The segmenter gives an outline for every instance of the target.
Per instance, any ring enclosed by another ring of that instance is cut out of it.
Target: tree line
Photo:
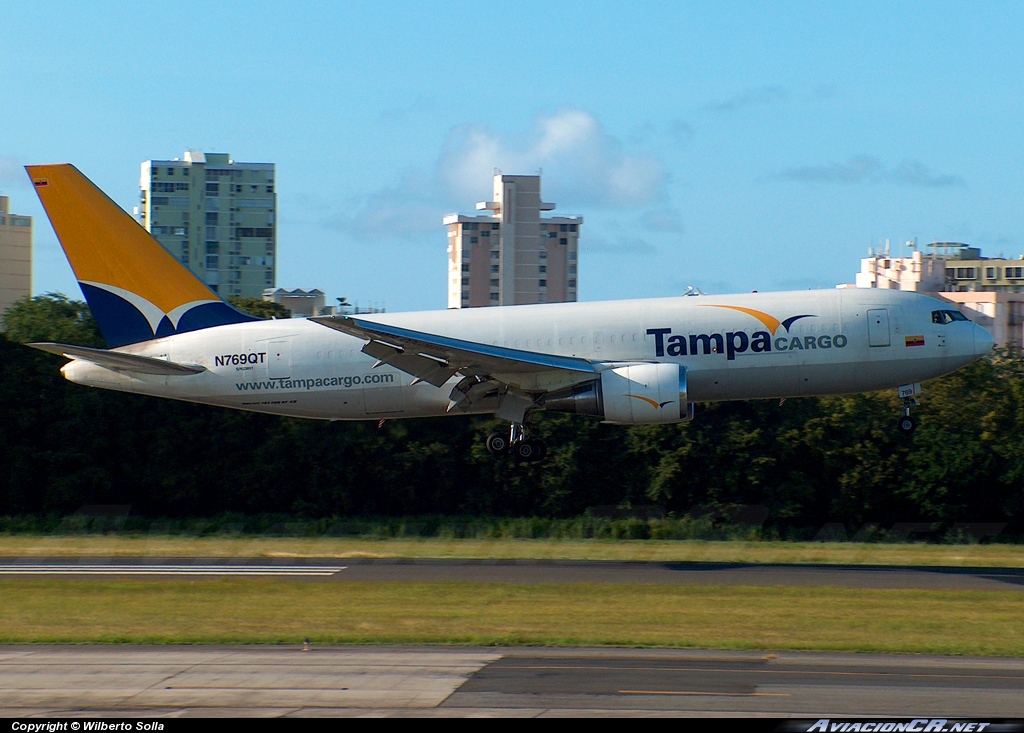
[[[1003,522],[1020,529],[1024,505],[1024,360],[999,353],[924,386],[918,431],[910,438],[894,430],[901,405],[894,392],[799,399],[698,404],[693,423],[667,426],[612,426],[590,418],[540,413],[532,430],[550,446],[546,461],[526,464],[488,455],[483,440],[502,423],[481,416],[335,423],[275,417],[82,387],[65,381],[58,371],[64,359],[22,346],[36,340],[104,346],[86,304],[53,294],[21,301],[6,313],[0,342],[0,515],[67,514],[86,504],[131,504],[133,516],[200,517],[225,513],[283,513],[306,518],[432,515],[568,518],[595,511],[595,507],[659,507],[675,517],[750,504],[766,507],[768,526],[805,529],[838,522],[852,531],[870,522],[885,527],[897,522]]]

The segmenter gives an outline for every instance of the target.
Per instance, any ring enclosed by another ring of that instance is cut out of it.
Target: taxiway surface
[[[124,559],[83,558],[73,561],[57,558],[8,558],[0,560],[0,577],[21,576],[111,576],[115,577],[262,576],[290,577],[333,582],[452,582],[541,584],[605,583],[612,584],[717,585],[872,588],[877,589],[1024,590],[1024,569],[826,565],[774,565],[719,563],[510,560],[376,559],[359,558],[330,560],[279,559],[157,558]]]
[[[108,716],[197,716],[549,716],[755,715],[817,718],[847,716],[1024,717],[1024,660],[822,653],[759,654],[746,652],[605,649],[325,647],[304,652],[294,647],[44,647],[0,646],[0,717]]]

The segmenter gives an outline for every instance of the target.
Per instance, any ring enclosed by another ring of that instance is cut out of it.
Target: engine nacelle
[[[656,424],[685,422],[693,419],[693,405],[688,400],[686,369],[678,364],[660,363],[644,363],[621,366],[603,371],[597,379],[550,393],[545,397],[544,408],[548,410],[598,416],[603,418],[605,422],[621,424]]]

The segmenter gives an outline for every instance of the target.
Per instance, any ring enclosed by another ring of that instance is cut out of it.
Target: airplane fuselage
[[[669,298],[589,303],[572,303],[360,316],[365,320],[522,352],[578,357],[595,363],[599,371],[617,364],[647,362],[676,363],[686,368],[689,402],[788,397],[866,392],[933,379],[970,363],[992,347],[988,333],[969,321],[937,322],[933,314],[950,306],[925,295],[885,290],[844,289],[840,290]],[[218,326],[124,346],[116,351],[205,367],[201,374],[167,376],[117,371],[78,359],[64,365],[63,372],[70,381],[91,386],[287,416],[343,420],[449,415],[451,389],[462,378],[456,374],[442,388],[421,381],[360,351],[366,342],[306,319],[283,319]],[[524,392],[549,392],[583,381],[586,375],[554,370],[523,374],[493,375]],[[494,413],[494,405],[486,402],[459,409],[465,413]]]

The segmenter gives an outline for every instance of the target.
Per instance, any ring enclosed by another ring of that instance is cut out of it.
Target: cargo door
[[[405,392],[403,387],[401,374],[392,372],[382,372],[368,375],[362,378],[365,411],[367,415],[380,416],[402,414],[405,410]]]
[[[268,377],[271,379],[288,379],[291,375],[290,340],[279,340],[268,342],[268,362],[269,368]]]
[[[885,309],[872,309],[867,311],[868,325],[869,346],[874,347],[885,347],[890,346],[890,328],[888,311]]]

